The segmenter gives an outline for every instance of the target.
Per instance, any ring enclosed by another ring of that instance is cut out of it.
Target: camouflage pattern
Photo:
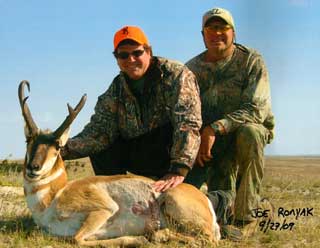
[[[255,123],[264,125],[273,135],[274,123],[274,118],[271,109],[271,102],[270,89],[267,69],[260,54],[253,50],[241,45],[236,44],[234,55],[216,63],[206,63],[204,60],[205,52],[192,59],[186,64],[195,74],[199,84],[202,107],[202,116],[204,125],[208,125],[214,122],[220,127],[219,132],[224,133],[231,133],[244,123]]]
[[[251,211],[259,206],[260,199],[259,195],[264,167],[264,146],[272,141],[274,134],[274,119],[271,109],[270,89],[267,69],[260,54],[253,50],[236,43],[233,55],[224,60],[209,64],[204,61],[205,52],[190,60],[187,65],[195,74],[199,83],[202,109],[203,126],[210,125],[214,128],[217,135],[212,151],[213,159],[207,163],[204,169],[191,171],[185,181],[199,186],[205,180],[208,184],[208,192],[222,190],[229,196],[228,201],[233,201],[235,205],[234,217],[238,220],[252,220]]]
[[[113,144],[118,137],[125,139],[130,139],[138,137],[166,124],[171,123],[173,130],[173,144],[171,150],[171,167],[184,167],[191,168],[195,160],[200,143],[200,139],[199,130],[202,124],[201,115],[201,107],[199,95],[199,89],[194,75],[187,67],[180,63],[159,57],[153,57],[152,64],[147,73],[143,91],[143,96],[138,101],[130,89],[125,75],[121,72],[114,79],[107,91],[99,97],[95,108],[95,112],[91,118],[90,122],[84,127],[83,131],[68,141],[67,145],[68,153],[65,159],[70,159],[88,156],[99,152]]]
[[[235,208],[234,217],[238,220],[250,221],[254,219],[251,214],[253,209],[259,207],[260,200],[260,192],[264,171],[264,167],[265,163],[264,158],[264,148],[270,137],[269,138],[270,131],[261,125],[259,124],[245,124],[237,129],[234,133],[218,137],[216,146],[213,150],[213,160],[208,163],[208,172],[207,176],[208,190],[210,191],[223,190],[230,193],[227,194],[233,197],[232,201],[234,202]]]

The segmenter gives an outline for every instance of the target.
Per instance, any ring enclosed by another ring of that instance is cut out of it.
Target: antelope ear
[[[60,140],[60,146],[62,146],[62,147],[66,145],[64,144],[66,144],[69,137],[70,128],[67,128],[62,135],[59,140]]]

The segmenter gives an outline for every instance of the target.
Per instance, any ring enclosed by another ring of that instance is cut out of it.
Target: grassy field
[[[320,247],[320,157],[267,157],[266,161],[265,176],[263,184],[262,195],[269,198],[275,206],[276,216],[274,223],[264,223],[259,218],[254,235],[240,242],[234,242],[227,240],[223,240],[219,243],[219,247],[225,248],[230,247],[283,247],[287,248],[294,247]],[[26,209],[22,188],[22,182],[21,161],[11,161],[3,160],[0,165],[0,247],[41,247],[46,248],[61,247],[65,248],[72,247],[78,247],[70,242],[51,237],[43,233],[34,224],[29,213]],[[68,171],[70,179],[82,177],[93,174],[90,165],[86,160],[80,160],[67,164]],[[201,247],[201,244],[196,245],[188,245],[171,242],[167,244],[151,244],[145,247]]]

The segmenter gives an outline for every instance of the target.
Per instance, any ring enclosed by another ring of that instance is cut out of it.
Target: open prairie
[[[265,176],[263,184],[262,195],[269,198],[275,206],[275,219],[271,222],[264,222],[258,215],[254,235],[247,237],[244,241],[238,242],[234,242],[227,240],[223,240],[219,243],[219,247],[283,247],[287,248],[292,247],[319,247],[320,243],[320,157],[290,157],[283,156],[279,157],[266,157],[266,161]],[[27,209],[24,199],[22,187],[22,182],[21,161],[14,161],[2,160],[0,167],[0,247],[44,247],[48,248],[53,247],[78,247],[70,242],[49,236],[44,233],[35,226]],[[92,174],[90,163],[86,160],[79,160],[77,161],[67,162],[67,166],[70,179],[79,178]],[[201,244],[193,244],[187,245],[174,242],[164,244],[151,244],[145,247],[201,247]]]

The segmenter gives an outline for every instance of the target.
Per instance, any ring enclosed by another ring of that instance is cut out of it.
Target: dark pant
[[[155,129],[148,133],[133,139],[127,140],[120,138],[108,148],[97,154],[91,155],[90,158],[94,171],[96,175],[106,175],[125,174],[128,172],[145,176],[149,176],[159,178],[165,175],[168,171],[170,164],[170,149],[172,145],[172,128],[170,125],[166,125]]]

